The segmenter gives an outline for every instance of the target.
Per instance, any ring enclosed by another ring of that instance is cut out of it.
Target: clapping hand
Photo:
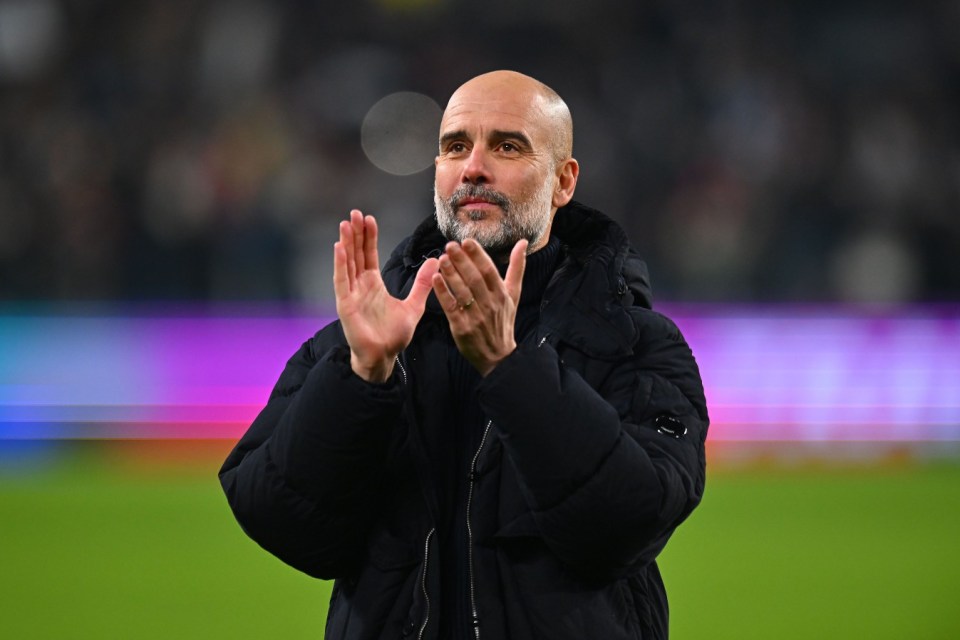
[[[411,290],[404,301],[393,297],[386,288],[381,276],[377,246],[379,229],[373,216],[365,216],[358,210],[352,210],[348,221],[341,221],[339,228],[339,240],[334,247],[334,286],[337,312],[351,352],[350,361],[353,372],[369,382],[383,382],[391,376],[396,356],[411,342],[416,327],[424,311],[426,300],[431,290],[432,280],[438,269],[438,259],[427,259],[420,267]]]
[[[433,288],[444,310],[456,345],[465,358],[484,376],[516,349],[515,332],[515,319],[526,262],[527,240],[519,240],[512,249],[506,274],[502,279],[494,262],[476,240],[468,238],[461,244],[451,242],[447,244],[445,253],[440,259],[439,273],[432,275]]]

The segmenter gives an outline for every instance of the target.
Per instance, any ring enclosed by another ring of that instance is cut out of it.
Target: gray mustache
[[[499,192],[480,185],[470,184],[463,184],[455,190],[451,197],[450,201],[455,208],[460,206],[462,201],[467,198],[481,198],[498,206],[506,212],[510,203],[508,198]]]

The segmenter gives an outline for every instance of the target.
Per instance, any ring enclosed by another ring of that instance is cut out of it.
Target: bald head
[[[441,131],[450,114],[466,104],[487,102],[509,98],[518,104],[529,108],[531,116],[540,122],[547,134],[554,161],[556,165],[572,157],[573,133],[572,117],[566,104],[554,90],[545,84],[531,77],[514,71],[499,70],[477,76],[460,86],[452,95],[445,110],[441,127]]]

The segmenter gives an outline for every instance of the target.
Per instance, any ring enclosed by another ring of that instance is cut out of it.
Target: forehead
[[[441,135],[447,132],[461,130],[472,136],[478,136],[493,131],[515,130],[523,132],[536,139],[545,133],[548,118],[541,97],[531,92],[510,90],[501,88],[471,88],[463,87],[452,96],[443,115],[440,130]]]

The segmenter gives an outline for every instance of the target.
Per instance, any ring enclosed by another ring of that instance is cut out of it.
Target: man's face
[[[547,242],[554,209],[553,198],[558,179],[554,171],[556,165],[548,126],[550,119],[544,115],[540,99],[530,91],[507,84],[474,83],[466,85],[454,94],[444,114],[440,134],[440,153],[436,160],[435,190],[434,197],[438,224],[442,233],[449,239],[459,241],[473,237],[495,258],[505,258],[517,241],[524,238],[529,239],[531,251],[541,248]]]

